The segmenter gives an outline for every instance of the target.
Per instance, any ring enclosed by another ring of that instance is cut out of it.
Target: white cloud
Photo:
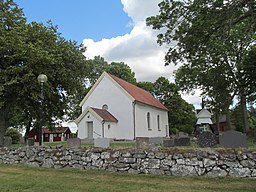
[[[202,103],[201,99],[203,98],[200,97],[201,91],[199,90],[195,90],[193,94],[184,94],[183,92],[182,97],[182,98],[188,102],[189,103],[193,104],[196,109],[200,109],[201,107],[201,101]]]
[[[137,81],[155,81],[158,77],[163,76],[170,79],[173,73],[173,70],[177,68],[174,65],[164,66],[164,56],[167,48],[163,46],[159,46],[156,41],[159,31],[155,31],[150,27],[146,26],[145,19],[150,16],[157,14],[159,9],[157,4],[162,0],[121,0],[124,7],[123,9],[132,20],[132,25],[133,27],[130,33],[120,36],[114,37],[110,39],[103,39],[100,41],[95,42],[91,39],[84,39],[83,44],[87,47],[87,51],[85,53],[85,57],[92,58],[99,55],[103,57],[106,61],[111,62],[115,61],[118,62],[123,62],[130,66],[135,73]]]
[[[124,9],[123,9],[128,15],[128,16],[132,18],[135,23],[139,21],[143,21],[148,17],[154,15],[156,15],[158,12],[158,4],[162,1],[160,0],[146,0],[148,1],[142,0],[121,0],[122,4],[124,5]]]
[[[77,124],[73,121],[69,121],[71,122],[63,122],[61,125],[64,127],[69,127],[72,133],[76,133],[78,129]]]
[[[164,57],[166,49],[164,47],[160,47],[156,42],[157,31],[153,31],[151,28],[146,26],[145,21],[146,18],[152,15],[156,15],[158,12],[158,4],[161,0],[149,0],[145,1],[137,0],[121,0],[124,7],[123,9],[133,21],[133,27],[130,33],[125,35],[121,36],[114,37],[110,39],[103,39],[100,41],[95,42],[91,39],[84,39],[83,43],[87,48],[85,56],[89,58],[99,55],[109,62],[115,61],[118,62],[123,62],[129,65],[136,75],[137,81],[153,81],[162,76],[169,78],[172,74],[174,66],[164,67]]]

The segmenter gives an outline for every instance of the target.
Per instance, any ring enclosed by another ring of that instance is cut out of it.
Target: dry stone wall
[[[183,152],[176,150],[165,152],[161,151],[133,150],[115,150],[94,148],[88,149],[80,149],[64,148],[60,146],[55,148],[37,147],[27,147],[15,149],[0,148],[0,163],[7,164],[22,164],[39,167],[58,168],[98,169],[108,170],[116,172],[125,172],[139,174],[141,173],[146,174],[169,175],[178,176],[199,176],[222,177],[226,176],[239,177],[249,177],[256,178],[256,152],[244,151],[227,150],[223,152],[202,150],[194,150]]]

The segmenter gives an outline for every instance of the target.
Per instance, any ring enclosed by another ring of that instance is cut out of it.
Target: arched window
[[[150,126],[150,113],[148,111],[147,116],[147,124],[149,131],[151,129]]]
[[[157,115],[157,123],[158,131],[162,130],[160,128],[160,117],[161,116]]]
[[[102,109],[107,110],[108,110],[108,105],[104,104],[102,107]]]

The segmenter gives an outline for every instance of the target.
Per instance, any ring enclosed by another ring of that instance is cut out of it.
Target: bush
[[[13,128],[8,128],[5,133],[5,136],[8,136],[12,138],[12,143],[14,144],[18,144],[20,140],[21,135],[17,129]]]
[[[180,131],[178,129],[174,128],[170,128],[170,133],[172,134],[176,134]]]
[[[192,134],[194,130],[194,126],[188,125],[180,125],[176,128],[181,132],[184,132],[190,134]]]

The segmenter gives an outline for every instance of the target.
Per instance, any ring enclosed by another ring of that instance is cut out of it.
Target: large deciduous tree
[[[91,85],[93,85],[104,71],[123,79],[133,84],[136,84],[136,81],[135,74],[128,65],[123,62],[114,62],[108,63],[108,62],[104,60],[104,58],[99,56],[95,56],[94,59],[92,59],[88,60],[90,71],[89,69],[89,74],[87,75],[88,83]]]
[[[34,22],[27,24],[24,14],[12,0],[1,0],[0,3],[0,146],[3,146],[3,137],[5,130],[8,125],[9,119],[15,113],[15,109],[21,112],[22,116],[27,119],[26,123],[28,126],[33,124],[36,126],[41,113],[45,114],[44,115],[45,124],[49,124],[56,119],[61,118],[69,109],[75,94],[84,87],[82,83],[85,76],[86,68],[86,60],[82,53],[81,47],[74,42],[65,40],[57,31],[57,28],[50,23],[47,26]],[[41,73],[47,75],[48,80],[44,87],[44,96],[43,109],[39,109],[40,103],[40,87],[37,81],[37,76]]]
[[[164,0],[159,4],[160,10],[159,15],[154,16],[147,18],[147,24],[152,26],[155,29],[162,29],[163,32],[158,35],[158,43],[161,45],[165,43],[171,45],[165,57],[167,65],[172,62],[176,63],[181,62],[183,63],[182,67],[178,70],[176,78],[179,85],[182,89],[188,91],[195,88],[201,89],[204,95],[210,97],[218,111],[222,110],[228,113],[228,109],[234,97],[238,95],[243,110],[244,132],[247,132],[249,127],[246,109],[246,99],[249,94],[247,86],[250,81],[245,80],[245,76],[243,66],[245,60],[251,47],[255,45],[256,25],[256,0],[235,0],[231,1],[219,0],[196,0],[192,1],[188,0]]]
[[[5,2],[6,1],[0,1],[0,146],[4,145],[3,144],[3,139],[7,125],[7,115],[10,110],[11,101],[16,97],[16,93],[10,94],[12,88],[17,82],[16,78],[11,81],[8,79],[11,69],[11,63],[17,60],[18,54],[17,50],[19,45],[18,44],[23,37],[23,28],[26,22],[22,12],[14,3],[9,1]],[[10,90],[7,90],[7,86],[10,87]],[[12,90],[17,92],[20,90]]]

